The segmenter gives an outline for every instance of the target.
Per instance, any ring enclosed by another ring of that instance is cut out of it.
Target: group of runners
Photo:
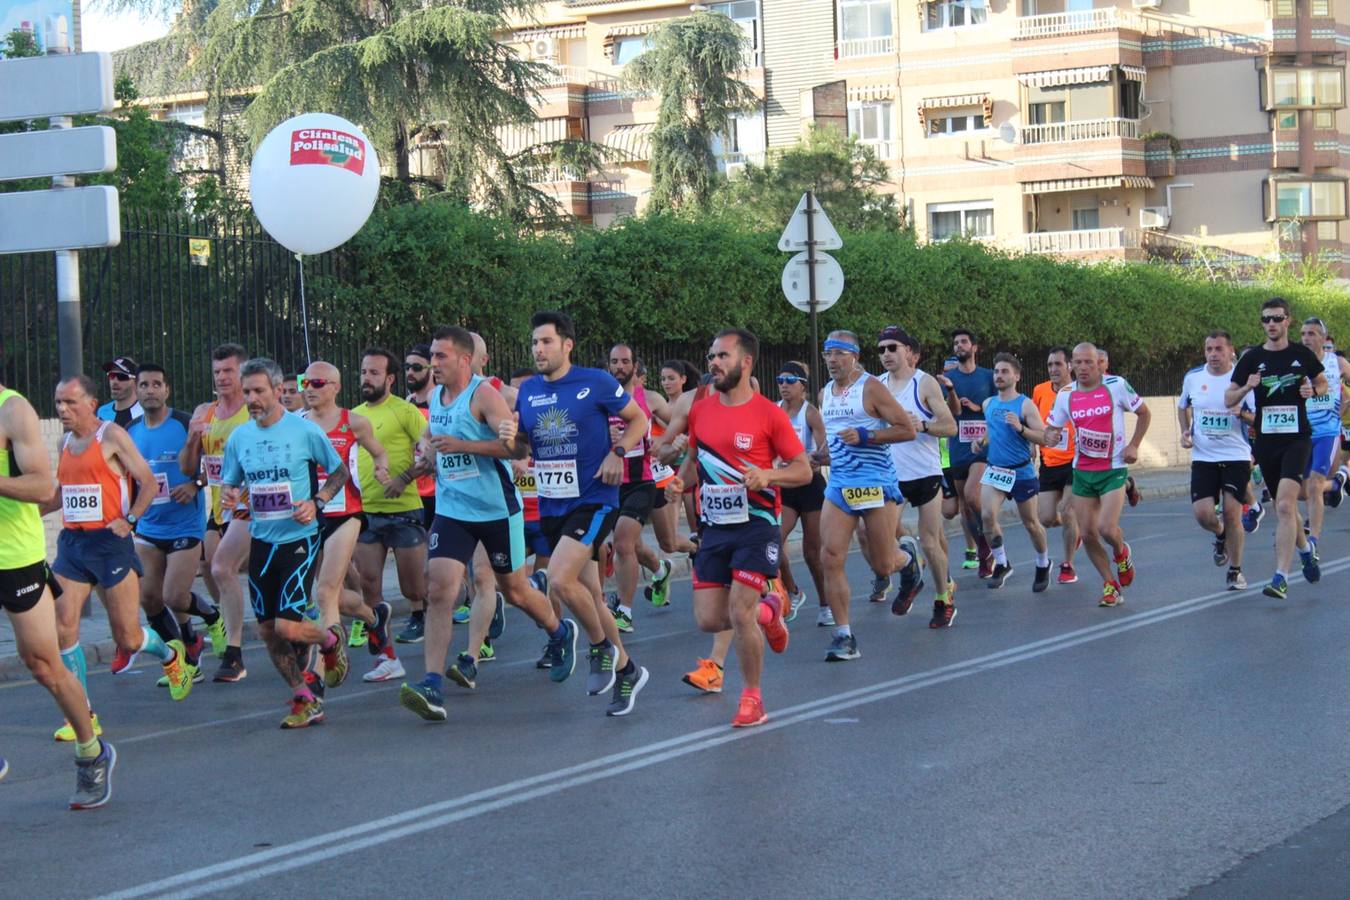
[[[1146,404],[1091,342],[1049,351],[1045,379],[1026,395],[1021,360],[1000,352],[989,369],[977,364],[978,337],[966,328],[953,331],[950,357],[925,371],[920,342],[896,325],[884,328],[870,347],[853,331],[834,330],[823,343],[824,386],[813,399],[806,362],[786,362],[775,377],[780,402],[767,400],[754,377],[760,343],[747,329],[729,328],[714,336],[703,369],[675,359],[660,366],[661,393],[648,390],[631,346],[615,344],[603,369],[573,364],[577,335],[567,314],[541,311],[531,320],[532,369],[513,372],[509,384],[488,375],[483,338],[456,326],[441,327],[401,357],[373,346],[361,354],[359,407],[341,408],[342,372],[323,361],[289,378],[275,362],[226,343],[210,354],[215,398],[187,414],[170,406],[170,374],[122,356],[104,366],[113,401],[100,407],[98,386],[84,375],[62,380],[54,396],[64,435],[54,478],[34,407],[9,388],[0,397],[0,533],[0,601],[14,625],[19,653],[66,717],[54,738],[75,744],[78,780],[71,808],[96,808],[109,800],[116,754],[91,703],[79,635],[80,607],[97,589],[117,648],[111,671],[125,672],[143,652],[160,662],[169,699],[181,702],[202,680],[207,645],[219,661],[214,682],[245,679],[243,582],[263,645],[291,700],[281,728],[302,728],[324,721],[324,693],[343,684],[360,647],[374,659],[364,681],[401,681],[399,703],[424,720],[446,720],[445,679],[471,691],[505,626],[504,605],[518,607],[546,636],[537,666],[560,684],[584,658],[587,694],[608,695],[607,716],[627,716],[651,675],[624,648],[643,569],[652,607],[668,606],[673,553],[692,556],[693,616],[712,648],[682,680],[702,692],[722,691],[727,654],[734,645],[743,687],[732,726],[751,727],[767,720],[761,689],[764,647],[781,654],[807,597],[792,573],[787,537],[801,527],[800,552],[818,597],[817,624],[830,629],[826,661],[858,659],[845,564],[855,537],[874,576],[869,596],[903,617],[931,581],[933,629],[950,628],[958,616],[952,567],[975,569],[990,590],[1014,577],[1001,512],[1010,500],[1036,554],[1031,592],[1074,583],[1080,546],[1103,582],[1099,606],[1119,606],[1135,575],[1120,513],[1139,499],[1129,475],[1152,419]],[[1267,341],[1238,356],[1229,335],[1215,331],[1204,341],[1205,364],[1186,374],[1177,409],[1183,444],[1193,452],[1191,499],[1230,589],[1243,589],[1243,539],[1273,502],[1279,521],[1269,596],[1285,598],[1295,550],[1307,581],[1319,580],[1317,546],[1326,506],[1338,506],[1346,481],[1342,391],[1349,376],[1319,320],[1309,318],[1292,344],[1289,305],[1277,297],[1261,309]],[[410,615],[396,635],[382,583],[390,551]],[[59,510],[62,522],[55,561],[48,568],[41,515]],[[424,643],[422,677],[409,679],[396,650],[398,644]],[[943,525],[959,520],[965,555],[955,559]],[[469,626],[466,648],[451,659],[456,623]],[[874,349],[884,371],[871,375],[862,360]],[[1056,571],[1048,531],[1063,537]],[[659,552],[641,538],[650,521]],[[210,598],[192,589],[200,573]]]

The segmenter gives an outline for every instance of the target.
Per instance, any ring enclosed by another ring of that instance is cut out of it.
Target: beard
[[[725,393],[730,391],[739,386],[743,378],[743,371],[739,368],[725,374],[720,378],[715,377],[713,383],[716,390]]]
[[[431,371],[429,368],[420,379],[413,376],[407,376],[407,386],[410,393],[416,393],[425,389],[431,381]]]
[[[361,388],[361,395],[363,400],[367,402],[375,402],[383,399],[387,392],[387,388],[383,385],[371,385],[362,383]]]

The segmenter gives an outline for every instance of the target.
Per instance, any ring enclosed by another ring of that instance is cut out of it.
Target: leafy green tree
[[[712,207],[739,218],[751,226],[770,229],[783,226],[794,211],[803,193],[811,189],[837,228],[853,230],[899,230],[904,223],[895,195],[881,190],[890,180],[889,170],[869,146],[840,134],[835,128],[812,127],[800,142],[767,160],[762,167],[749,162],[741,173],[720,185]]]
[[[0,43],[0,58],[16,58],[37,56],[41,54],[34,35],[19,29],[12,29]]]
[[[702,12],[669,21],[652,32],[650,48],[628,64],[626,78],[634,87],[660,95],[658,118],[652,137],[652,187],[650,209],[656,213],[690,204],[699,209],[707,208],[719,178],[712,147],[713,138],[729,131],[733,114],[756,107],[759,98],[734,75],[743,68],[746,40],[743,31],[728,16],[711,12]]]

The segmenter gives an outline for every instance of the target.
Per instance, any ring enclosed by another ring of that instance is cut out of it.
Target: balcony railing
[[[1124,10],[1112,7],[1069,12],[1020,17],[1017,21],[1016,39],[1031,39],[1115,29],[1123,27],[1140,28],[1142,24],[1136,15]]]
[[[890,160],[895,158],[895,153],[894,144],[890,141],[864,140],[859,139],[859,144],[864,145],[871,148],[879,160]]]
[[[1141,234],[1137,229],[1119,227],[1051,232],[1040,232],[1023,235],[1023,252],[1039,254],[1074,253],[1136,249],[1141,248]]]
[[[894,51],[894,41],[893,36],[840,40],[837,45],[837,55],[839,59],[892,55]]]
[[[1029,125],[1022,128],[1021,143],[1026,144],[1056,143],[1113,138],[1138,138],[1140,133],[1140,120],[1115,117]]]
[[[592,73],[585,67],[569,65],[550,64],[550,71],[546,74],[543,86],[550,87],[572,84],[588,84],[592,79]]]
[[[724,171],[732,167],[742,166],[749,163],[759,166],[764,166],[766,159],[766,151],[734,151],[723,154],[719,159],[720,166]]]

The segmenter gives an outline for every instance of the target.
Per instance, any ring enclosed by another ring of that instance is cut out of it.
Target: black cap
[[[118,356],[112,360],[103,364],[102,368],[105,373],[119,373],[132,378],[136,376],[138,365],[136,361],[130,357],[126,356]]]
[[[422,343],[412,346],[405,355],[412,355],[419,356],[427,360],[431,360],[431,349],[429,344]]]
[[[881,331],[878,336],[878,342],[883,341],[895,341],[916,351],[920,350],[920,345],[918,341],[897,325],[887,325]]]

